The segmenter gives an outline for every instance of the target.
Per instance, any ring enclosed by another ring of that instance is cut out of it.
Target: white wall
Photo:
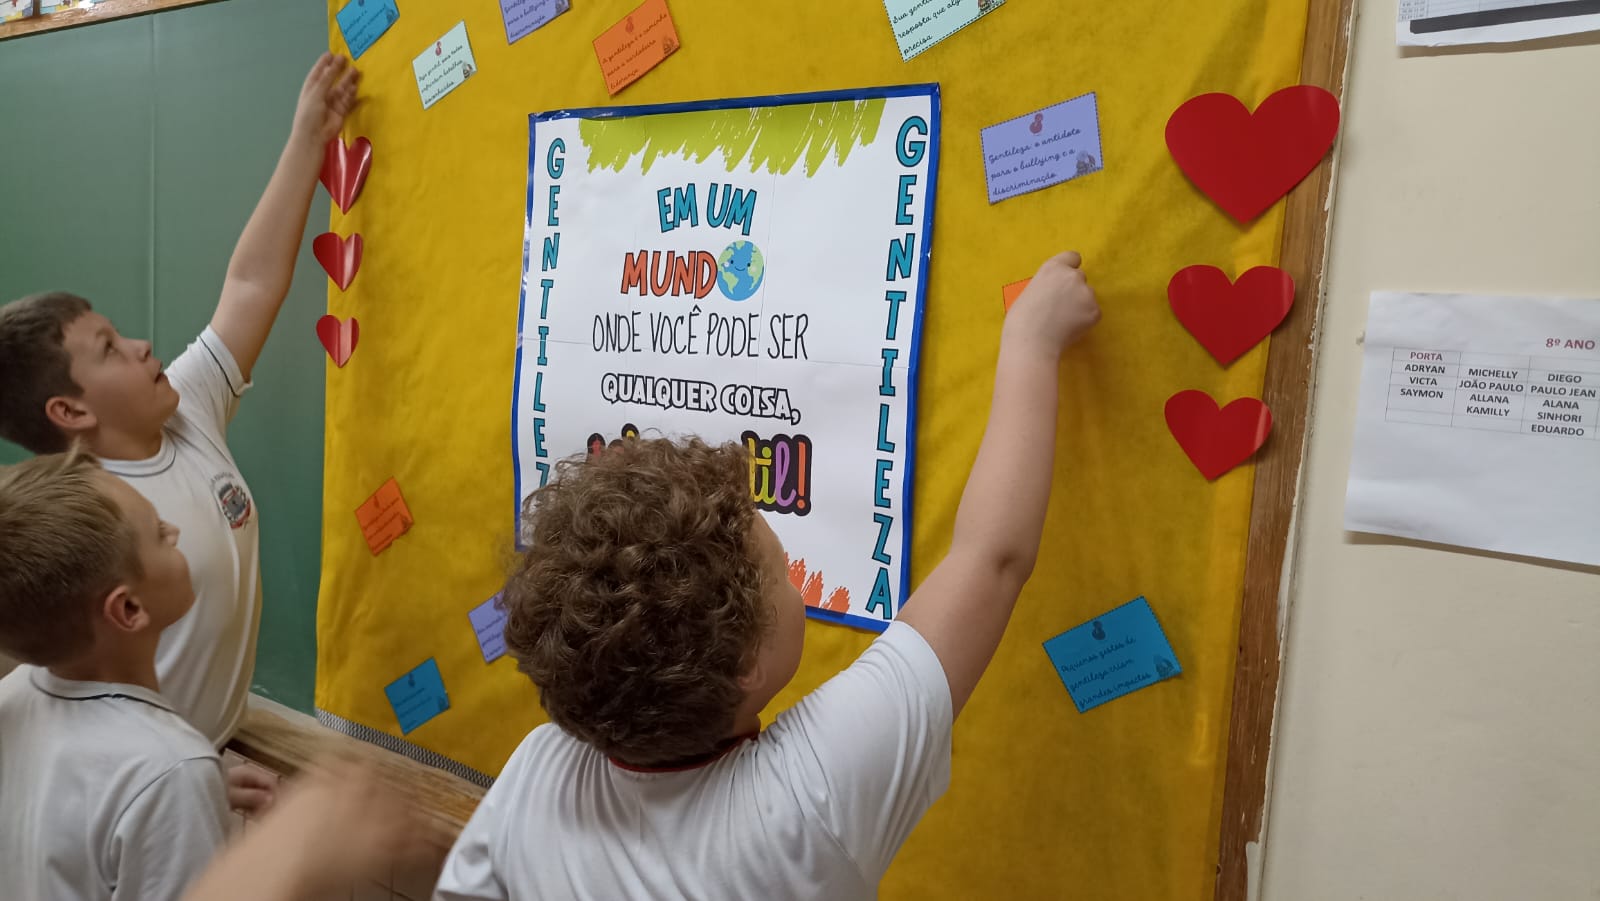
[[[1525,901],[1600,899],[1600,572],[1347,535],[1340,529],[1367,301],[1374,288],[1600,297],[1600,40],[1564,40],[1521,51],[1404,55],[1394,46],[1394,0],[1364,0],[1354,36],[1305,492],[1302,497],[1261,895],[1267,901],[1358,899]]]

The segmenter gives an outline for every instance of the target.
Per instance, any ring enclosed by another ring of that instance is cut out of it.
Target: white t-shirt
[[[249,386],[223,341],[208,327],[165,371],[180,397],[179,408],[163,429],[163,445],[154,457],[139,461],[102,460],[105,469],[121,477],[151,502],[160,516],[180,529],[179,546],[188,560],[196,601],[190,612],[162,633],[156,661],[163,697],[218,748],[230,738],[242,717],[254,668],[260,613],[259,530],[253,499],[225,441],[226,427],[236,410],[239,397]]]
[[[90,901],[94,899],[173,901],[202,871],[226,840],[227,806],[221,760],[206,739],[171,710],[160,694],[138,686],[63,680],[40,668],[23,665],[0,680],[0,875],[0,895],[20,899]]]
[[[777,718],[771,727],[710,763],[686,770],[642,772],[625,768],[551,724],[534,729],[514,753],[448,855],[435,895],[438,901],[536,899],[672,899],[762,901],[872,899],[893,857],[926,811],[949,787],[952,719],[949,684],[934,652],[913,628],[897,621],[851,666]]]

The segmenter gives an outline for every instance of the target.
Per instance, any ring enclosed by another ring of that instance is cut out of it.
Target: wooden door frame
[[[1334,162],[1324,163],[1289,195],[1278,264],[1292,276],[1298,288],[1296,305],[1271,342],[1262,398],[1274,414],[1271,447],[1256,466],[1231,708],[1218,865],[1213,901],[1247,901],[1251,880],[1259,877],[1259,865],[1251,867],[1249,847],[1262,843],[1268,797],[1269,766],[1279,690],[1288,587],[1285,566],[1303,474],[1317,330],[1323,299]],[[1299,83],[1325,87],[1343,103],[1355,0],[1310,0]]]

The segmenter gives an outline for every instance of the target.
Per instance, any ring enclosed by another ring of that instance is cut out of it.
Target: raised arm
[[[211,326],[230,351],[247,381],[286,298],[322,163],[325,144],[338,133],[346,114],[354,107],[359,73],[343,58],[324,53],[308,74],[300,95],[290,135],[267,186],[235,247]]]
[[[1057,413],[1058,361],[1064,348],[1094,325],[1101,315],[1076,253],[1063,253],[1046,261],[1008,314],[1002,335],[991,414],[956,517],[952,545],[946,557],[906,602],[898,618],[915,628],[937,654],[950,685],[954,710],[959,714],[990,661],[1005,630],[1021,588],[1030,576],[1037,556],[1052,481]]]

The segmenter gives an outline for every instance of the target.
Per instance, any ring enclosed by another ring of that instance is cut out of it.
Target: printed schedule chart
[[[1600,439],[1600,355],[1549,357],[1407,347],[1392,350],[1385,421],[1475,429],[1594,441]]]

